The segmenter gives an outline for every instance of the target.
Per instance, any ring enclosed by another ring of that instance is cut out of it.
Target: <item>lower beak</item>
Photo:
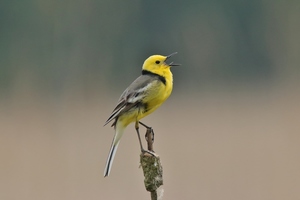
[[[182,64],[177,64],[172,62],[167,65],[171,66],[180,66]]]

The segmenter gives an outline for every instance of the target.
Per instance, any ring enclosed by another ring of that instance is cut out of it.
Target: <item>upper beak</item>
[[[170,66],[179,66],[182,64],[177,64],[172,62],[168,64],[169,63],[166,63],[167,60],[174,55],[178,53],[176,52],[175,52],[171,54],[166,57],[165,63]]]

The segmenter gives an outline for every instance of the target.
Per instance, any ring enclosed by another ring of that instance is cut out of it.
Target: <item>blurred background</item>
[[[116,155],[111,175],[103,179],[103,171],[114,132],[109,126],[102,127],[124,89],[140,74],[143,61],[149,56],[155,54],[167,55],[176,51],[180,52],[171,59],[182,66],[172,68],[174,76],[174,92],[163,106],[143,121],[154,128],[156,134],[154,148],[160,156],[164,169],[164,199],[222,199],[265,200],[300,199],[300,102],[300,23],[300,1],[263,0],[241,1],[232,0],[170,1],[145,0],[115,1],[75,0],[71,1],[35,0],[11,1],[1,1],[0,13],[0,199],[6,200],[59,199],[150,199],[150,194],[144,190],[142,170],[139,166],[139,145],[133,125],[127,128]]]

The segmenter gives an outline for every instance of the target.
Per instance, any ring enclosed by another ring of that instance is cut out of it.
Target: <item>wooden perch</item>
[[[147,130],[145,137],[147,142],[148,152],[146,151],[141,153],[140,157],[140,161],[143,171],[145,179],[144,180],[144,184],[147,191],[151,192],[151,200],[157,200],[157,190],[162,184],[163,186],[163,171],[159,156],[155,154],[153,148],[154,138],[154,134],[153,129],[149,127]]]

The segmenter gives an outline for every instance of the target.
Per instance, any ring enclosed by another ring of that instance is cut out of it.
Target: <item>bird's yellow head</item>
[[[143,70],[146,70],[156,74],[163,75],[167,72],[170,72],[170,67],[173,66],[177,66],[180,64],[176,64],[172,62],[168,63],[167,62],[168,59],[172,56],[178,53],[176,52],[174,53],[173,53],[168,56],[157,55],[153,55],[146,59],[143,65]]]

